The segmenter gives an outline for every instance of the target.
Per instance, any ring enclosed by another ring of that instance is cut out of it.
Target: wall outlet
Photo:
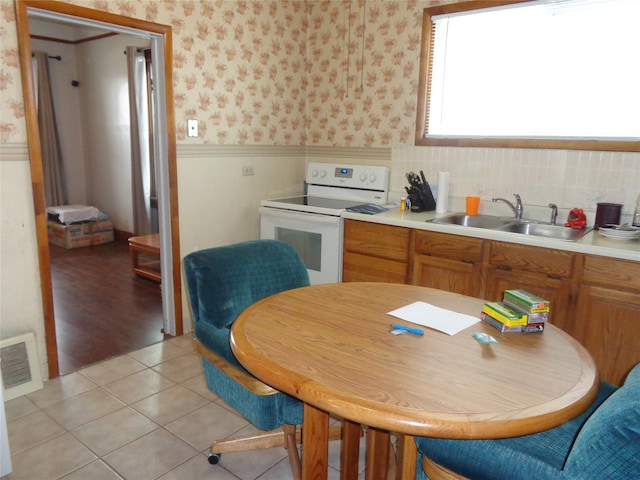
[[[245,176],[250,176],[255,175],[255,168],[252,164],[251,166],[243,166],[242,169],[242,175]]]

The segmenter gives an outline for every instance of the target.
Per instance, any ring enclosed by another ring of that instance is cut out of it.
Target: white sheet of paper
[[[418,301],[387,313],[388,314],[416,324],[438,330],[448,334],[453,335],[480,321],[480,319],[472,316],[437,307],[427,303]]]

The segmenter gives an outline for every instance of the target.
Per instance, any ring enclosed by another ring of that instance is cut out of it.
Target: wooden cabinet
[[[483,240],[475,238],[445,234],[434,232],[416,231],[411,284],[445,290],[470,296],[478,297],[481,293],[482,255]]]
[[[541,297],[548,299],[551,303],[551,309],[549,320],[557,326],[564,329],[572,313],[570,306],[572,298],[572,292],[575,288],[574,269],[576,254],[570,252],[497,241],[492,241],[488,246],[489,251],[486,272],[486,287],[483,295],[487,300],[498,301],[502,300],[504,289],[523,289]]]
[[[583,344],[594,358],[602,379],[620,385],[629,371],[640,359],[640,262],[630,261],[518,244],[346,219],[345,225],[343,281],[381,281],[397,283],[410,283],[497,301],[502,299],[504,290],[521,288],[551,301],[550,322],[567,332]]]
[[[568,333],[582,343],[593,357],[602,378],[610,382],[620,385],[631,368],[640,361],[640,265],[636,262],[593,256],[584,256],[584,266],[573,321],[567,328]]]
[[[343,282],[358,281],[375,281],[395,283],[408,283],[409,247],[411,230],[407,228],[378,224],[347,219],[344,224],[343,275]]]

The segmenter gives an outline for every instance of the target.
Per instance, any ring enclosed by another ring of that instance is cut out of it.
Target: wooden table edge
[[[557,327],[548,324],[547,329],[554,329],[570,343],[582,359],[583,372],[573,388],[563,396],[550,402],[523,410],[516,417],[506,416],[502,420],[504,428],[497,427],[495,415],[482,419],[485,414],[467,415],[442,415],[437,419],[428,420],[420,418],[413,409],[399,415],[397,406],[388,407],[383,404],[372,402],[333,392],[331,396],[324,394],[324,387],[313,381],[289,372],[285,374],[278,371],[280,367],[268,359],[263,359],[258,366],[251,360],[260,355],[238,332],[242,330],[245,319],[269,297],[253,305],[243,312],[233,324],[230,340],[232,350],[237,359],[250,372],[269,386],[293,396],[314,407],[362,424],[394,432],[400,432],[416,436],[427,436],[457,439],[497,439],[530,434],[555,427],[578,416],[586,410],[596,397],[599,385],[599,377],[592,358],[581,344]],[[560,403],[561,407],[536,415],[530,415],[532,410],[539,410],[550,403]],[[376,412],[369,416],[366,411]]]

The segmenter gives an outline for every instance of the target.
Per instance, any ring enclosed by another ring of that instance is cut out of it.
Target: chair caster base
[[[221,454],[214,454],[210,453],[208,457],[208,461],[211,465],[215,465],[219,463],[221,456]]]

